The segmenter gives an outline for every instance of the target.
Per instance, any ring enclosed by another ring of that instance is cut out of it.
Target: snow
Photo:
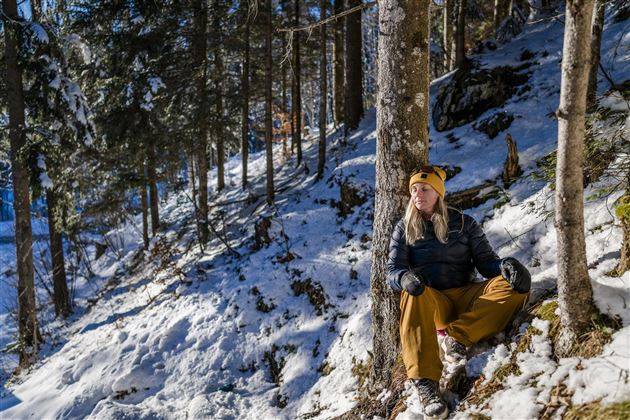
[[[82,267],[75,283],[75,314],[67,320],[55,320],[45,291],[38,287],[40,318],[46,338],[40,361],[29,371],[10,378],[17,361],[14,353],[0,353],[0,411],[2,418],[180,418],[255,419],[332,418],[355,405],[359,385],[352,368],[368,361],[372,346],[370,284],[371,237],[374,200],[376,117],[372,108],[347,141],[332,131],[328,137],[328,163],[323,180],[315,182],[317,135],[304,141],[304,158],[310,172],[281,156],[281,144],[274,147],[277,198],[275,207],[265,207],[265,154],[261,152],[250,154],[250,187],[241,190],[240,156],[227,160],[225,192],[216,192],[216,167],[209,172],[213,224],[241,256],[230,256],[215,235],[203,252],[198,246],[188,191],[171,192],[159,202],[164,229],[152,240],[148,251],[142,251],[140,216],[131,217],[103,237],[88,238],[109,245],[104,255],[94,261],[94,245],[87,248],[93,276]],[[629,272],[619,278],[607,276],[617,263],[622,233],[610,207],[621,191],[607,197],[598,193],[618,182],[606,174],[585,190],[586,248],[595,301],[600,311],[621,318],[622,326],[599,357],[553,359],[548,321],[536,318],[520,326],[520,335],[530,327],[537,329],[528,348],[516,356],[518,372],[508,375],[486,406],[452,414],[454,418],[470,418],[474,411],[494,418],[536,418],[550,401],[553,387],[564,383],[574,405],[600,400],[605,403],[630,399],[629,365],[630,347]],[[487,111],[480,120],[502,110],[516,116],[509,131],[518,144],[524,176],[504,191],[510,201],[495,210],[495,199],[467,212],[479,220],[499,256],[514,256],[531,268],[534,292],[552,288],[556,278],[553,191],[544,181],[533,178],[537,160],[555,149],[556,122],[548,116],[558,105],[562,24],[548,21],[526,26],[524,33],[490,53],[477,57],[487,67],[519,64],[520,48],[537,52],[529,83],[533,88],[520,98],[510,98],[503,108]],[[499,176],[506,153],[504,145],[473,129],[470,123],[450,131],[461,139],[458,149],[432,127],[430,155],[433,163],[461,166],[462,172],[446,182],[447,191],[457,191]],[[1,279],[0,346],[10,345],[17,331],[11,312],[15,305],[15,258],[13,244],[0,242]],[[503,343],[479,353],[468,362],[467,374],[489,378],[511,358],[517,343]],[[347,180],[366,195],[366,201],[343,218],[332,204],[340,198],[340,182]],[[606,27],[602,51],[610,51],[619,40],[626,49],[630,40],[621,38],[624,22]],[[255,224],[265,217],[271,217],[270,243],[254,251]],[[630,69],[622,65],[623,56],[606,54],[602,64],[609,66],[616,81],[630,78]],[[397,419],[417,419],[423,411],[416,392],[407,387],[407,408]],[[50,258],[43,239],[34,242],[35,265],[42,273]],[[611,94],[601,104],[623,110],[622,99]],[[0,238],[12,238],[12,222],[0,224]],[[163,82],[157,78],[149,83],[149,103]],[[34,219],[35,235],[47,233],[44,219]],[[449,81],[449,74],[431,85],[431,102],[440,84]],[[311,297],[301,291],[311,284]],[[68,96],[80,94],[65,86]]]

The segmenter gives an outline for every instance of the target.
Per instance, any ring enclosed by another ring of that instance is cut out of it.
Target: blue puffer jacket
[[[475,268],[486,278],[496,277],[501,274],[500,267],[501,260],[493,250],[481,228],[473,218],[449,207],[449,230],[447,244],[442,243],[435,237],[433,222],[425,222],[424,237],[410,246],[406,242],[404,223],[404,219],[400,220],[395,228],[391,239],[388,263],[388,283],[395,291],[401,291],[400,278],[406,271],[412,270],[421,276],[428,286],[441,290],[464,286],[470,283],[475,277]]]

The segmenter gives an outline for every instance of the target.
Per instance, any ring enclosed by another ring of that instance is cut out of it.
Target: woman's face
[[[416,183],[412,185],[411,196],[415,206],[420,212],[424,214],[429,216],[433,214],[434,208],[439,196],[433,187],[426,183]]]

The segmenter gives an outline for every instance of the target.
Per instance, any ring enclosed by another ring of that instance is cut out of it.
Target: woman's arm
[[[406,238],[404,228],[404,221],[402,220],[396,224],[390,241],[388,263],[387,261],[388,276],[387,280],[391,288],[396,291],[402,291],[402,289],[400,281],[403,274],[409,270],[409,248],[406,242]]]
[[[471,248],[473,262],[480,274],[486,278],[492,278],[501,274],[500,264],[501,260],[491,247],[483,231],[477,222],[472,217],[466,216],[466,223],[468,226],[467,232],[468,232],[470,248]]]

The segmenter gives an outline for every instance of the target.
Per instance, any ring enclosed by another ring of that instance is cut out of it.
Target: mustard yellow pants
[[[408,378],[429,378],[439,382],[443,366],[440,358],[436,330],[444,329],[446,333],[464,345],[469,346],[481,340],[492,336],[503,330],[515,315],[523,306],[528,295],[513,291],[508,283],[501,275],[481,283],[475,283],[459,288],[446,289],[440,291],[427,286],[421,296],[412,296],[403,290],[400,305],[401,312],[400,331],[403,358]]]

